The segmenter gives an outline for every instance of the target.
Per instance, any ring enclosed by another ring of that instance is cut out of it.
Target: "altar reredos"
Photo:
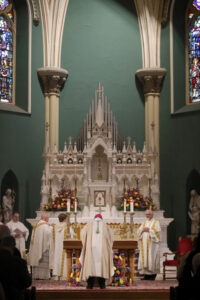
[[[48,202],[50,192],[52,197],[56,194],[58,189],[62,186],[76,189],[83,216],[88,217],[96,211],[100,209],[106,218],[111,217],[115,210],[115,203],[117,198],[121,196],[124,188],[139,186],[141,192],[147,196],[151,195],[159,209],[159,182],[158,177],[155,171],[155,161],[157,154],[154,148],[153,136],[150,149],[146,149],[145,141],[142,151],[138,151],[136,147],[136,143],[131,141],[130,137],[124,139],[120,132],[117,122],[106,96],[104,96],[104,89],[100,82],[95,92],[95,96],[92,102],[87,115],[76,139],[69,138],[68,145],[65,141],[63,151],[56,149],[51,153],[47,144],[44,152],[45,166],[43,172],[41,190],[41,197],[40,210]]]

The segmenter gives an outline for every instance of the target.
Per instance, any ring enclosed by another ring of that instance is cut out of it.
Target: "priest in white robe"
[[[137,231],[138,237],[139,256],[138,263],[138,271],[145,276],[141,279],[144,280],[155,280],[156,276],[160,271],[160,234],[161,230],[159,221],[153,218],[153,211],[149,210],[146,210],[145,213],[146,219],[140,226]]]
[[[39,221],[33,228],[28,256],[28,262],[31,267],[32,274],[32,278],[35,279],[50,279],[50,263],[49,259],[50,255],[50,246],[52,231],[52,226],[48,224],[49,215],[47,213],[43,213]]]
[[[66,280],[67,274],[67,256],[66,251],[63,247],[63,241],[67,239],[67,236],[69,232],[71,238],[73,238],[73,231],[70,226],[68,229],[67,217],[68,218],[67,214],[63,213],[59,213],[58,218],[59,222],[57,223],[53,226],[53,230],[51,246],[52,247],[51,252],[50,250],[52,256],[50,260],[51,262],[51,266],[53,279],[58,280]]]
[[[80,258],[81,268],[80,280],[87,281],[87,288],[92,289],[94,284],[95,278],[98,278],[98,282],[101,289],[105,288],[106,282],[111,283],[113,273],[114,275],[113,256],[113,250],[112,252],[113,240],[112,232],[107,224],[103,222],[102,216],[101,214],[97,214],[92,222],[88,223],[81,231],[82,250]]]
[[[14,212],[12,216],[12,218],[6,225],[10,230],[11,235],[15,238],[16,244],[16,248],[19,250],[22,257],[22,258],[25,257],[26,253],[26,242],[28,238],[29,234],[29,230],[23,223],[19,221],[20,217],[19,213],[18,212]]]

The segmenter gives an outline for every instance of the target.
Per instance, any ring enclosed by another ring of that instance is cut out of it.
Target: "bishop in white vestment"
[[[87,288],[92,289],[94,284],[94,280],[97,276],[100,288],[105,288],[105,279],[110,283],[114,272],[113,261],[113,253],[112,249],[113,241],[112,231],[107,224],[103,222],[101,214],[97,214],[94,220],[86,225],[81,231],[81,240],[83,245],[80,258],[80,262],[82,267],[80,276],[80,280],[87,281]]]
[[[159,221],[153,218],[153,212],[150,210],[146,210],[145,214],[146,216],[146,220],[142,223],[138,229],[137,233],[138,235],[139,256],[138,263],[138,269],[140,273],[144,275],[143,280],[154,280],[156,277],[156,273],[157,275],[160,271],[160,234],[161,230]]]
[[[27,240],[29,235],[29,231],[27,227],[21,222],[19,220],[20,216],[19,213],[15,212],[14,212],[12,216],[12,220],[5,224],[10,230],[11,235],[15,238],[16,244],[16,248],[19,250],[22,257],[22,258],[25,256],[26,252],[26,246],[25,244]]]

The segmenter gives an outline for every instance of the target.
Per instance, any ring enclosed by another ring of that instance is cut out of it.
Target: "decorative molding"
[[[39,14],[39,8],[37,2],[37,0],[31,0],[33,9],[33,22],[36,27],[38,25],[40,21]]]
[[[165,0],[164,3],[162,15],[162,24],[165,25],[166,25],[167,22],[169,18],[170,5],[171,5],[172,0]]]
[[[50,94],[56,94],[58,97],[60,94],[60,92],[63,88],[65,83],[68,76],[68,71],[64,69],[54,68],[41,68],[37,70],[38,77],[42,91],[44,95],[44,96]]]
[[[144,94],[155,93],[160,94],[162,88],[162,84],[166,74],[166,69],[162,68],[154,68],[156,69],[150,68],[146,68],[144,69],[140,69],[136,71],[136,75],[141,83],[142,83],[143,89]]]
[[[60,68],[61,64],[61,58],[62,40],[66,14],[69,0],[61,0],[57,1],[53,0],[39,0],[43,35],[44,62],[44,66],[50,67],[51,66],[55,67]]]
[[[143,61],[143,68],[160,67],[160,37],[162,17],[163,14],[164,0],[134,0],[137,12],[141,38],[142,55]]]

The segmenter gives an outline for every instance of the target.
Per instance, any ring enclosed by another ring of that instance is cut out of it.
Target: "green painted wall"
[[[104,0],[98,1],[84,0],[86,1],[75,0],[69,2],[68,12],[66,20],[63,39],[62,58],[62,67],[69,71],[69,76],[61,96],[60,107],[60,142],[62,148],[65,138],[71,134],[75,138],[88,111],[99,82],[103,85],[107,96],[117,120],[122,133],[125,137],[130,136],[138,142],[138,146],[141,150],[144,140],[144,106],[142,101],[136,88],[135,79],[135,73],[137,69],[141,68],[142,63],[140,38],[137,19],[134,7],[132,1],[115,1],[108,1]]]

